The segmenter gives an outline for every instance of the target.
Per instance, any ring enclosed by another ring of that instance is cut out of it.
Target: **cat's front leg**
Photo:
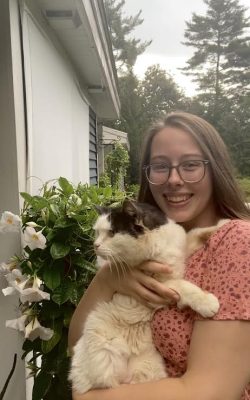
[[[177,303],[177,307],[181,309],[188,306],[198,313],[204,317],[211,317],[215,315],[219,309],[219,302],[216,296],[211,293],[206,292],[194,284],[190,282],[183,279],[178,279],[174,280],[169,280],[164,283],[167,287],[172,289],[176,291],[179,295],[180,299]]]

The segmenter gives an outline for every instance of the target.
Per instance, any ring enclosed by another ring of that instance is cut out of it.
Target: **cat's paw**
[[[211,317],[215,315],[218,311],[220,306],[219,302],[216,296],[210,293],[204,293],[201,300],[200,299],[199,305],[195,307],[195,311],[204,317]]]

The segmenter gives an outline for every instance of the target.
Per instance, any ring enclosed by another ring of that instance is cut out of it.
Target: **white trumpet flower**
[[[4,263],[4,262],[0,264],[0,276],[4,276],[9,273],[13,270],[16,269],[17,265],[18,265],[18,261],[16,257],[13,257],[8,263]]]
[[[5,322],[6,327],[7,327],[21,331],[25,331],[25,324],[28,317],[29,316],[24,314],[19,317],[20,318],[10,320],[6,320],[6,324]]]
[[[44,300],[50,300],[50,294],[41,290],[40,289],[42,282],[39,278],[35,277],[33,281],[33,283],[32,287],[23,288],[20,292],[20,300],[22,303],[29,302],[38,302]]]
[[[18,292],[20,292],[29,280],[26,275],[22,275],[21,271],[17,269],[12,269],[14,270],[10,271],[6,274],[5,273],[5,278],[9,284],[10,285],[6,288],[1,290],[5,296],[9,295],[13,295],[17,293]]]
[[[8,267],[6,263],[1,263],[0,266],[0,276],[4,276],[8,273],[10,272]]]
[[[44,235],[42,234],[42,230],[37,232],[36,231],[33,227],[28,226],[24,231],[24,239],[25,245],[26,245],[32,250],[36,249],[37,248],[43,249],[46,248],[46,239]]]
[[[25,328],[25,338],[30,340],[33,341],[37,338],[39,337],[41,339],[46,341],[50,340],[53,335],[54,331],[49,328],[46,328],[41,325],[36,317],[35,318],[35,319],[30,322]]]
[[[6,274],[5,273],[5,278],[7,281],[9,285],[6,289],[2,289],[2,293],[6,296],[11,295],[13,295],[21,291],[26,284],[29,280],[26,275],[22,275],[21,271],[17,269],[12,269],[14,270],[10,271]]]
[[[3,289],[2,290],[2,294],[3,292],[4,296],[13,295],[17,293],[15,289],[12,287],[8,287]]]
[[[39,278],[35,277],[27,278],[24,274],[23,276],[19,270],[14,270],[5,276],[6,279],[10,286],[1,290],[5,296],[10,295],[17,293],[19,294],[21,303],[32,302],[38,302],[44,300],[50,300],[50,294],[41,290],[40,289],[42,282]]]
[[[26,223],[27,226],[35,228],[35,227],[39,227],[40,226],[36,223],[32,221]]]
[[[2,214],[0,222],[0,231],[5,232],[11,231],[14,232],[18,232],[20,231],[21,223],[21,219],[19,216],[12,213],[8,211],[6,211]]]

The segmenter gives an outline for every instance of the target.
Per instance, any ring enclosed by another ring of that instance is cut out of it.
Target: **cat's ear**
[[[109,211],[108,207],[98,205],[94,205],[94,209],[96,210],[99,215],[101,215],[109,213]]]
[[[133,216],[137,216],[138,214],[138,210],[137,203],[133,200],[127,198],[127,199],[124,200],[122,206],[123,212],[124,212],[128,215]]]

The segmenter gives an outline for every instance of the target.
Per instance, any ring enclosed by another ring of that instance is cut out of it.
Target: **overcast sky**
[[[207,7],[202,0],[126,0],[124,8],[125,14],[134,16],[139,10],[143,10],[141,15],[144,20],[143,24],[134,30],[134,36],[142,40],[146,40],[153,39],[152,43],[142,55],[138,57],[134,71],[141,78],[149,65],[159,63],[162,68],[171,73],[177,83],[185,90],[188,95],[193,95],[195,90],[195,85],[191,82],[191,78],[182,74],[177,68],[185,66],[185,62],[193,53],[194,49],[180,44],[184,39],[184,33],[186,26],[185,21],[191,21],[192,13],[205,14]],[[250,0],[240,0],[240,4],[248,8],[248,14],[249,16]]]

